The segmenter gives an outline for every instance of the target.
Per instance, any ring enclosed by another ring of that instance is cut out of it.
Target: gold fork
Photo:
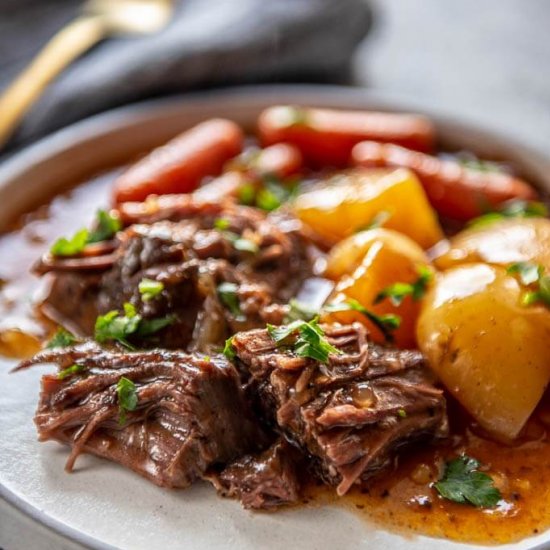
[[[22,118],[41,94],[44,88],[65,68],[73,61],[98,42],[112,35],[136,33],[145,34],[156,32],[167,24],[173,12],[173,0],[90,0],[84,4],[81,15],[55,35],[33,61],[5,91],[0,98],[0,148],[4,145]]]

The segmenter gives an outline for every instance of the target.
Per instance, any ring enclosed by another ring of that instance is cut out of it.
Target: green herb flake
[[[238,285],[229,282],[225,282],[220,284],[217,289],[218,295],[221,301],[227,308],[233,316],[237,317],[241,316],[240,304],[237,292],[238,292]]]
[[[343,302],[327,304],[323,309],[328,312],[353,311],[356,311],[362,314],[370,320],[382,333],[386,341],[391,342],[393,341],[393,336],[392,332],[399,328],[401,324],[401,317],[394,314],[386,314],[378,315],[364,307],[356,299],[349,299]]]
[[[550,307],[550,276],[544,274],[544,266],[525,262],[520,262],[510,265],[507,269],[508,274],[517,274],[522,284],[532,288],[523,294],[521,301],[522,305],[529,306],[537,303],[541,303],[547,307]]]
[[[96,228],[89,233],[88,239],[87,243],[94,243],[108,240],[114,237],[118,231],[122,230],[122,223],[119,217],[114,215],[109,212],[101,209],[97,211],[96,218]]]
[[[256,254],[259,252],[259,248],[257,244],[253,241],[249,239],[241,237],[240,235],[234,232],[223,229],[220,230],[218,226],[218,228],[224,237],[230,241],[235,249],[241,251],[248,252],[252,254]]]
[[[155,333],[173,323],[175,319],[174,315],[162,318],[150,319],[143,319],[137,312],[135,306],[129,303],[124,303],[124,315],[122,315],[116,310],[111,311],[101,316],[96,319],[94,335],[95,340],[101,343],[112,341],[116,341],[130,349],[136,349],[127,339],[133,336],[138,336],[145,337]]]
[[[147,319],[140,319],[136,335],[142,337],[146,337],[156,333],[161,330],[173,324],[176,320],[176,315],[168,315],[168,316],[159,318]]]
[[[125,424],[127,412],[133,411],[137,408],[138,400],[138,396],[136,386],[132,381],[125,377],[121,377],[118,382],[116,387],[119,409],[119,424],[121,425]]]
[[[289,303],[289,308],[288,312],[285,316],[284,321],[286,323],[290,323],[294,321],[299,320],[310,321],[318,315],[318,311],[303,303],[298,301],[295,299],[291,299]]]
[[[83,372],[86,368],[85,366],[77,364],[73,364],[73,365],[69,367],[58,372],[57,377],[58,380],[63,380],[68,377],[74,375],[72,374],[77,374]]]
[[[279,197],[270,189],[265,188],[259,190],[256,197],[256,206],[259,208],[268,212],[272,211],[280,207],[282,203]]]
[[[219,230],[222,231],[227,230],[230,226],[230,222],[228,219],[224,218],[217,218],[214,222],[214,228]]]
[[[62,237],[56,240],[50,249],[50,253],[55,256],[73,256],[81,253],[85,248],[88,242],[89,232],[87,229],[82,229],[78,231],[69,239]]]
[[[525,285],[530,285],[539,281],[543,274],[544,270],[543,266],[529,263],[527,262],[520,262],[510,265],[507,269],[508,274],[518,274],[520,281]]]
[[[50,253],[55,256],[74,256],[83,252],[87,244],[90,244],[110,239],[122,228],[122,224],[121,219],[103,210],[98,210],[96,217],[96,228],[91,231],[84,228],[79,230],[70,238],[61,237],[54,242],[50,249]]]
[[[67,347],[72,345],[77,342],[77,338],[73,334],[66,330],[60,327],[57,330],[46,346],[46,348],[50,349]]]
[[[165,288],[162,282],[146,278],[144,278],[139,283],[138,287],[142,300],[146,302],[151,300],[160,294]]]
[[[528,201],[519,199],[515,199],[503,203],[499,209],[495,211],[489,212],[472,220],[468,223],[468,227],[473,228],[481,228],[500,220],[511,218],[523,218],[548,217],[548,208],[544,203],[536,201]]]
[[[485,508],[494,507],[502,497],[500,491],[494,485],[493,479],[485,473],[478,471],[480,464],[476,459],[463,455],[446,464],[443,477],[433,485],[442,497],[457,503],[466,504]]]
[[[255,203],[256,195],[256,190],[254,184],[248,183],[241,186],[238,193],[238,199],[241,204],[249,206],[253,205]]]
[[[405,409],[399,409],[397,412],[398,416],[401,418],[407,418],[407,413]]]
[[[304,357],[313,359],[322,363],[326,363],[331,353],[337,355],[342,352],[329,343],[318,323],[318,319],[316,318],[309,322],[301,320],[297,320],[285,326],[278,327],[268,324],[267,329],[269,334],[277,344],[284,343],[285,340],[297,332],[297,337],[292,347],[295,354],[300,357]]]
[[[547,217],[549,213],[547,207],[544,203],[537,201],[528,201],[519,199],[515,199],[510,201],[505,202],[500,212],[506,217],[522,217],[526,218],[541,217]]]
[[[223,353],[227,359],[231,360],[235,359],[236,355],[236,352],[233,343],[234,336],[232,336],[225,341],[225,344],[223,349]]]
[[[411,296],[413,300],[418,301],[423,297],[429,284],[433,277],[432,271],[426,266],[423,266],[418,269],[418,279],[412,283],[408,283],[398,282],[388,286],[378,293],[374,300],[374,304],[380,303],[382,301],[387,298],[390,300],[393,305],[397,307],[401,305],[403,301],[407,296]]]
[[[259,252],[259,248],[257,244],[249,239],[243,238],[238,238],[232,241],[235,249],[241,251],[248,252],[252,254],[256,254]]]

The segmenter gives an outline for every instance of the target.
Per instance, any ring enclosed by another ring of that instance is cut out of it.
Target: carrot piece
[[[299,172],[303,167],[303,158],[299,149],[293,145],[286,143],[277,143],[261,150],[255,159],[252,164],[252,170],[261,175],[273,175],[280,178],[286,178]]]
[[[208,201],[222,200],[228,198],[237,198],[242,188],[247,185],[259,186],[265,176],[274,176],[283,180],[288,177],[300,172],[303,166],[303,159],[299,150],[291,145],[282,143],[270,146],[259,151],[252,158],[242,163],[242,159],[237,158],[229,163],[228,170],[196,190],[193,195],[199,200]]]
[[[115,203],[144,200],[148,195],[157,194],[186,193],[194,190],[204,177],[220,173],[226,161],[239,153],[242,149],[244,136],[242,130],[234,122],[223,119],[212,119],[202,123],[181,134],[163,146],[154,150],[123,173],[115,182],[114,195]]]
[[[357,144],[352,151],[353,162],[357,165],[365,167],[406,167],[415,172],[422,184],[431,203],[440,214],[459,220],[468,220],[487,212],[488,208],[496,207],[501,203],[514,198],[530,200],[537,197],[536,191],[525,181],[506,173],[483,171],[468,168],[453,160],[446,160],[390,144],[382,144],[368,141]]]
[[[264,110],[260,115],[258,121],[258,131],[260,139],[265,146],[280,142],[291,143],[299,148],[307,162],[314,167],[329,166],[341,167],[348,164],[352,147],[360,141],[369,140],[395,143],[422,151],[430,151],[433,147],[435,131],[431,122],[424,117],[418,115],[357,111],[345,111],[284,106],[276,106]]]

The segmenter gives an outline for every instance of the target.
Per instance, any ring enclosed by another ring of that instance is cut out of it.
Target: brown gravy
[[[546,433],[550,420],[550,398],[548,403],[539,409],[527,427],[524,441],[516,446],[508,446],[491,441],[466,430],[444,446],[421,448],[401,456],[394,470],[373,480],[367,488],[355,489],[344,498],[338,498],[332,489],[313,485],[306,489],[305,500],[318,504],[337,502],[368,520],[404,534],[420,534],[466,542],[489,544],[512,542],[541,532],[550,527],[550,444]],[[96,210],[109,204],[109,187],[114,173],[107,173],[54,198],[52,202],[22,217],[11,232],[0,236],[0,353],[11,357],[32,355],[40,346],[40,341],[46,336],[47,328],[33,316],[33,298],[40,294],[42,282],[29,272],[33,263],[59,236],[68,235],[90,222]],[[495,509],[482,510],[441,499],[430,485],[438,478],[444,461],[462,452],[474,457],[487,467],[504,497]]]

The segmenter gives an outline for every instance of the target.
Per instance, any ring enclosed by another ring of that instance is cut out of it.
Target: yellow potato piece
[[[545,218],[527,218],[523,219],[505,219],[480,228],[465,229],[450,240],[450,248],[433,261],[439,269],[444,270],[456,265],[467,263],[482,262],[497,265],[507,265],[517,262],[530,262],[543,264],[550,273],[550,220]]]
[[[421,303],[408,296],[399,306],[394,306],[388,298],[377,304],[373,304],[377,294],[388,286],[398,282],[405,283],[414,283],[418,278],[418,268],[428,265],[428,260],[422,249],[412,240],[394,231],[382,229],[376,229],[357,234],[342,242],[339,251],[335,251],[334,262],[330,263],[333,269],[332,274],[337,279],[341,278],[330,301],[336,303],[343,302],[351,298],[358,301],[361,305],[378,315],[387,314],[395,314],[401,317],[401,326],[393,332],[395,344],[403,348],[416,347],[415,325]],[[326,322],[339,322],[343,324],[359,321],[370,329],[372,339],[381,343],[385,341],[383,333],[364,314],[354,311],[327,313],[322,320]],[[348,257],[345,253],[348,245],[351,251]]]
[[[408,237],[396,231],[382,228],[377,228],[357,233],[341,241],[333,247],[327,257],[327,263],[324,275],[328,278],[335,280],[352,273],[361,263],[364,257],[374,243],[381,243],[385,246],[390,248],[398,254],[417,264],[428,264],[428,258],[420,246]]]
[[[408,236],[424,248],[429,248],[443,238],[443,234],[434,211],[427,200],[425,193],[416,176],[406,169],[386,170],[375,170],[355,169],[329,180],[327,184],[300,195],[296,199],[293,206],[295,214],[306,224],[330,243],[335,243],[365,227],[381,212],[388,212],[389,218],[382,224],[387,228],[397,230]]]
[[[417,327],[418,345],[443,383],[484,429],[503,439],[513,439],[517,436],[539,401],[550,379],[550,312],[544,307],[536,305],[525,307],[519,304],[524,290],[515,278],[507,274],[504,268],[480,264],[471,264],[454,268],[438,276],[437,280],[425,297]]]

